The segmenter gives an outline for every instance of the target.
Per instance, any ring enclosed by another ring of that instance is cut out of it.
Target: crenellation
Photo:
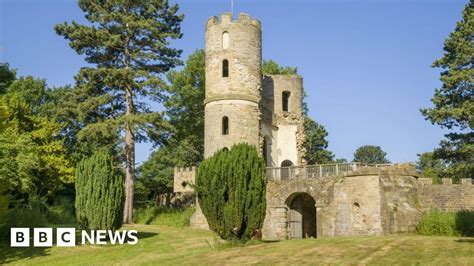
[[[209,17],[206,24],[206,28],[207,28],[214,25],[235,23],[239,23],[241,24],[254,26],[255,28],[260,29],[261,27],[261,23],[258,19],[252,18],[249,14],[243,13],[239,13],[237,19],[234,19],[231,13],[227,12],[228,13],[223,13],[219,16],[213,16]]]
[[[266,159],[267,165],[278,178],[268,182],[266,190],[266,215],[262,230],[263,237],[269,239],[296,239],[306,237],[373,235],[413,232],[422,214],[432,208],[444,211],[474,210],[474,186],[471,179],[462,178],[459,184],[453,184],[451,179],[443,179],[441,185],[428,178],[421,178],[414,164],[392,164],[372,166],[346,163],[343,174],[337,170],[323,175],[322,165],[317,172],[312,171],[317,168],[293,167],[305,165],[303,98],[303,78],[298,75],[262,75],[262,37],[260,21],[242,13],[234,20],[231,13],[225,13],[217,17],[210,17],[206,23],[205,36],[205,101],[204,158],[209,157],[222,148],[230,149],[232,145],[244,142],[255,146]],[[196,171],[195,167],[176,168],[174,170],[174,192],[193,193]],[[198,204],[190,222],[192,228],[209,228]],[[294,178],[289,179],[290,170]]]

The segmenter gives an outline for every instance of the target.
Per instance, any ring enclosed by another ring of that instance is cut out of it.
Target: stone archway
[[[297,239],[315,237],[317,236],[316,223],[316,212],[315,201],[312,196],[307,193],[302,192],[300,193],[295,193],[288,197],[286,203],[289,209],[288,216],[289,235],[289,239]]]

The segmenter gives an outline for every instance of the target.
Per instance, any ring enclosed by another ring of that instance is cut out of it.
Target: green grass
[[[457,236],[474,236],[474,212],[470,211],[447,212],[443,212],[435,209],[436,210],[431,210],[423,215],[417,227],[418,233],[422,235]]]
[[[138,230],[140,239],[137,245],[98,246],[56,247],[43,249],[37,248],[20,248],[0,247],[0,264],[7,263],[22,265],[108,265],[112,264],[131,265],[171,265],[194,264],[231,264],[235,265],[248,264],[263,264],[267,265],[280,264],[292,265],[297,264],[349,264],[404,265],[411,264],[434,265],[447,264],[472,265],[474,261],[474,238],[437,236],[401,235],[374,237],[347,237],[270,242],[255,242],[245,246],[235,246],[224,244],[213,236],[212,232],[181,228],[152,225],[134,225],[123,228]]]
[[[162,225],[176,227],[185,227],[189,226],[190,219],[192,215],[195,211],[195,208],[187,208],[183,210],[177,209],[157,207],[146,207],[138,209],[134,213],[134,222],[138,224]]]

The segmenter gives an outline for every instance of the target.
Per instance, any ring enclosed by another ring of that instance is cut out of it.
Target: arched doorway
[[[288,160],[284,160],[281,164],[281,168],[280,179],[283,180],[288,180],[290,177],[290,167],[294,165],[293,164],[292,161]]]
[[[307,193],[296,193],[287,198],[287,204],[289,208],[288,218],[289,224],[289,239],[298,239],[305,238],[316,237],[316,214],[315,201],[312,196]]]

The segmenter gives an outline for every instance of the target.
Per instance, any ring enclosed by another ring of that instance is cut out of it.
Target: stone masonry
[[[303,89],[303,78],[297,75],[262,75],[262,35],[260,22],[246,14],[239,14],[235,20],[229,12],[217,17],[209,18],[205,27],[205,80],[205,113],[204,154],[207,158],[220,149],[230,149],[232,145],[245,142],[256,146],[266,160],[269,171],[276,175],[269,175],[267,190],[267,211],[262,231],[264,239],[295,239],[309,237],[376,235],[409,232],[413,231],[423,212],[435,208],[445,211],[474,210],[474,187],[470,180],[463,179],[461,184],[453,184],[449,182],[439,185],[432,184],[430,180],[419,178],[413,166],[402,165],[355,168],[350,164],[323,167],[336,170],[330,174],[321,170],[323,166],[305,166],[304,155],[304,125],[302,105]],[[192,194],[196,168],[174,169],[174,192]],[[197,202],[195,212],[191,219],[191,227],[205,229],[209,228]]]

